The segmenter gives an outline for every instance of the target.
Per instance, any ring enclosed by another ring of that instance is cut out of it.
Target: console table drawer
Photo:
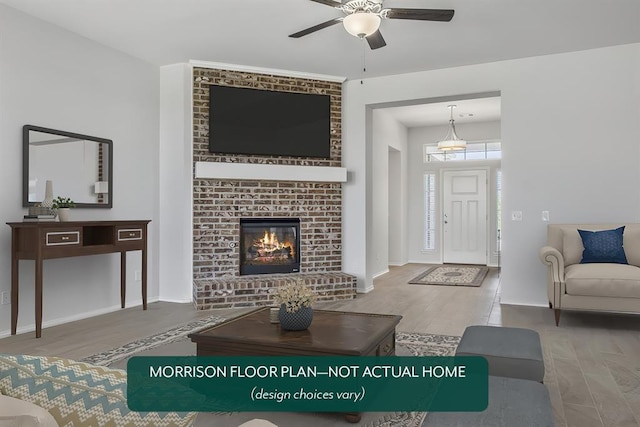
[[[121,241],[142,240],[142,228],[124,228],[122,229],[118,229],[117,234],[117,241]]]
[[[45,242],[46,246],[71,245],[78,245],[80,242],[80,231],[65,231],[61,232],[47,232]]]

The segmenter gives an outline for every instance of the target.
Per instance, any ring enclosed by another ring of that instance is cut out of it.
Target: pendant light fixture
[[[450,105],[446,108],[450,108],[450,116],[448,133],[443,140],[439,141],[437,147],[439,151],[449,151],[462,150],[466,149],[466,141],[458,137],[455,130],[455,126],[453,116],[453,109],[456,108],[456,105]]]

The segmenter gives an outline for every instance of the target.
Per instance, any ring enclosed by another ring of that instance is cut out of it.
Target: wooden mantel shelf
[[[238,163],[208,162],[196,162],[195,167],[195,179],[222,179],[245,180],[293,181],[320,182],[347,182],[347,168],[337,167],[264,164]]]

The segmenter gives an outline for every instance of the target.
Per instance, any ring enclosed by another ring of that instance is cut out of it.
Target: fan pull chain
[[[362,48],[361,63],[362,67],[363,77],[366,72],[366,46],[365,39],[363,36],[361,39]],[[361,86],[363,83],[363,78],[361,78]]]

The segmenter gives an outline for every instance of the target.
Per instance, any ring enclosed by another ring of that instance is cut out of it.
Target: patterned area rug
[[[455,265],[443,265],[441,266],[434,266],[430,267],[418,276],[408,282],[410,284],[433,285],[466,286],[479,287],[482,283],[489,269],[483,266]]]
[[[461,337],[457,336],[398,332],[396,336],[397,355],[421,356],[453,356],[460,341]],[[409,354],[404,353],[400,350],[407,350]]]
[[[224,321],[226,319],[212,315],[171,329],[124,345],[113,349],[90,356],[80,360],[80,361],[101,366],[108,366],[116,362],[121,361],[139,353],[143,352],[184,339],[188,334]],[[165,355],[171,355],[171,353],[165,353]]]
[[[190,333],[225,320],[216,316],[211,316],[128,344],[123,346],[88,357],[81,361],[122,369],[126,369],[126,361],[133,355],[154,356],[195,355],[195,345],[186,337]],[[312,425],[316,427],[354,426],[339,415],[323,413],[299,413],[287,412],[247,413],[199,413],[195,426],[235,427],[249,420],[256,418],[266,419],[280,427],[297,427],[303,425]],[[461,338],[454,336],[397,332],[396,337],[396,354],[400,356],[452,356]],[[426,416],[426,412],[374,412],[364,413],[359,425],[363,427],[420,427]]]

